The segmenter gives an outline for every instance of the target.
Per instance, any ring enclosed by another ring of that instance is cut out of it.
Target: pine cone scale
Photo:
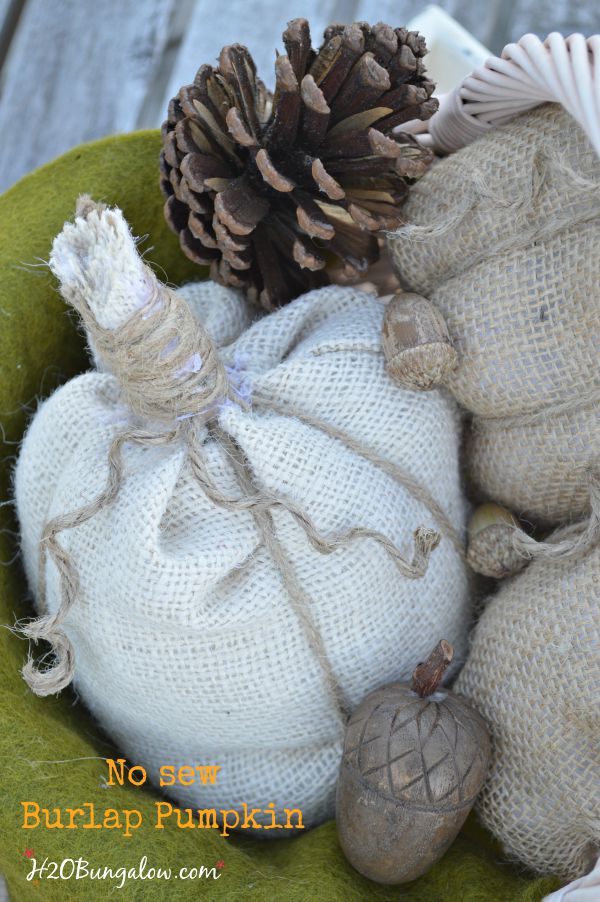
[[[256,73],[253,61],[246,48],[240,45],[234,45],[224,51],[229,53],[229,57],[234,76],[232,83],[234,87],[234,91],[240,110],[243,114],[252,134],[257,138],[260,133],[260,125],[257,113],[255,87]]]
[[[372,154],[368,156],[356,157],[341,157],[337,159],[328,160],[327,165],[327,170],[329,174],[335,177],[340,177],[346,174],[359,173],[365,176],[375,176],[379,174],[384,175],[390,170],[390,158]]]
[[[181,202],[185,204],[189,207],[191,212],[199,213],[206,217],[212,216],[213,204],[207,196],[203,198],[198,194],[191,190],[185,178],[182,178],[177,189],[177,195]]]
[[[216,213],[214,213],[212,223],[212,228],[218,242],[218,246],[221,246],[225,249],[233,251],[243,251],[251,244],[251,237],[232,234],[219,219]]]
[[[327,134],[330,118],[330,108],[321,89],[317,86],[312,76],[308,74],[303,79],[301,85],[301,97],[303,108],[301,135],[300,139],[302,146],[306,148],[308,152],[313,152],[320,147]]]
[[[262,148],[257,152],[255,159],[255,163],[265,182],[276,191],[284,193],[291,192],[296,186],[292,180],[282,175],[274,164],[266,149]]]
[[[342,87],[338,92],[335,98],[335,109],[332,115],[333,124],[366,108],[371,108],[385,92],[390,90],[391,84],[388,71],[378,64],[371,53],[364,53],[357,63],[352,68]]]
[[[319,238],[325,240],[330,240],[333,236],[335,231],[333,226],[327,218],[314,200],[307,195],[302,195],[298,192],[294,192],[294,199],[297,205],[296,210],[296,216],[298,223],[303,231],[310,237]]]
[[[233,177],[233,171],[222,159],[204,154],[198,153],[187,153],[180,162],[180,170],[191,190],[197,193],[202,193],[208,189],[206,183],[215,178],[222,178],[228,181]]]
[[[217,193],[214,203],[215,214],[225,227],[235,235],[245,236],[251,234],[262,219],[268,214],[270,206],[267,200],[254,192],[248,183],[247,178],[242,177],[230,183],[223,190]]]
[[[180,246],[186,255],[195,262],[203,266],[208,266],[215,260],[219,258],[220,254],[219,250],[213,250],[205,247],[201,242],[194,238],[189,228],[187,226],[179,231]]]
[[[354,66],[359,60],[364,50],[364,38],[360,27],[353,25],[345,29],[338,35],[334,36],[322,50],[311,68],[310,73],[321,90],[328,104],[334,99],[345,82]]]
[[[308,23],[306,19],[297,19],[290,22],[282,37],[287,55],[298,82],[300,81],[307,69],[312,52],[310,31]]]
[[[188,227],[194,238],[200,241],[205,248],[214,249],[218,249],[219,247],[214,231],[206,225],[205,221],[201,216],[191,211],[188,218]]]
[[[273,150],[292,147],[296,138],[302,106],[300,91],[300,87],[288,58],[281,56],[276,60],[276,88],[274,104],[275,113],[266,136],[265,143]]]
[[[336,134],[330,131],[325,139],[320,146],[319,151],[330,163],[337,158],[341,158],[358,154],[368,153],[370,149],[369,141],[367,133],[364,129],[355,129],[353,130],[343,131]]]
[[[331,200],[342,200],[345,196],[345,192],[341,185],[331,176],[320,159],[315,158],[311,165],[311,174],[320,191],[327,195]],[[315,200],[319,205],[319,198]]]
[[[383,23],[378,23],[371,29],[366,25],[368,35],[367,40],[366,49],[373,53],[378,63],[386,68],[390,66],[395,55],[398,51],[398,38],[393,28]]]

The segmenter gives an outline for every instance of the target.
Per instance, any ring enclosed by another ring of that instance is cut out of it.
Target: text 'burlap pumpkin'
[[[502,582],[496,595],[490,598],[472,637],[470,654],[454,688],[470,699],[488,723],[492,737],[492,766],[477,803],[485,825],[495,833],[510,854],[536,871],[550,872],[570,878],[581,876],[589,869],[600,853],[600,622],[598,615],[600,603],[600,543],[580,555],[534,559],[525,571]],[[592,509],[596,521],[600,515],[600,480],[592,481]],[[562,532],[573,532],[573,525],[553,536],[553,546],[558,547]]]
[[[600,164],[587,136],[560,105],[547,104],[487,133],[469,146],[438,162],[412,191],[405,209],[408,226],[388,238],[394,262],[404,287],[427,298],[446,321],[450,339],[458,355],[458,365],[444,374],[444,381],[458,402],[474,414],[472,427],[466,439],[466,466],[471,482],[481,496],[498,501],[538,524],[557,525],[590,510],[586,468],[598,459],[600,444],[600,377],[598,367],[600,347]]]
[[[155,778],[160,764],[214,763],[222,766],[214,786],[177,788],[176,801],[206,807],[301,807],[306,826],[332,815],[346,712],[376,685],[408,677],[412,666],[444,634],[464,660],[469,617],[468,582],[461,542],[466,512],[458,470],[459,420],[453,401],[436,392],[424,397],[399,388],[387,375],[380,341],[383,307],[373,296],[335,285],[314,291],[250,325],[244,300],[232,290],[206,281],[174,291],[163,286],[140,258],[122,213],[82,200],[74,224],[67,224],[52,246],[51,265],[64,295],[84,320],[97,368],[68,382],[38,409],[24,441],[15,476],[24,563],[41,617],[25,628],[31,638],[51,641],[57,660],[41,672],[30,659],[23,674],[39,695],[57,691],[70,680],[121,749]]]

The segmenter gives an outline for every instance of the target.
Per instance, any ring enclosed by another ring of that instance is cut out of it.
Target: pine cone
[[[326,29],[321,50],[313,51],[307,20],[291,21],[282,37],[288,55],[276,56],[276,89],[273,97],[258,78],[250,52],[239,44],[222,49],[217,69],[203,64],[191,85],[182,87],[170,104],[164,128],[160,186],[167,197],[165,216],[170,227],[178,233],[184,254],[201,265],[210,265],[214,280],[244,289],[250,299],[270,310],[309,289],[329,282],[325,267],[332,256],[341,260],[346,278],[364,278],[365,269],[379,257],[377,230],[394,228],[401,222],[400,209],[411,181],[423,175],[433,156],[407,134],[393,134],[392,129],[413,118],[427,119],[438,106],[431,96],[435,85],[424,74],[425,40],[417,33],[380,24],[333,25]]]

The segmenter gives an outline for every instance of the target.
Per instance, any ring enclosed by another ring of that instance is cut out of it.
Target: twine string
[[[450,541],[461,558],[466,559],[463,541],[446,513],[426,487],[408,472],[392,461],[381,456],[374,450],[351,436],[343,430],[311,414],[307,413],[292,403],[279,401],[271,395],[260,390],[253,393],[253,406],[266,408],[281,415],[293,417],[311,428],[322,432],[330,438],[339,441],[354,453],[388,475],[406,490],[412,498],[422,504],[433,518],[440,533]]]
[[[515,529],[510,538],[517,553],[529,560],[557,560],[576,559],[585,555],[600,542],[600,474],[597,469],[587,468],[586,475],[590,504],[590,515],[581,522],[568,524],[555,531],[546,541],[538,541],[520,528]]]

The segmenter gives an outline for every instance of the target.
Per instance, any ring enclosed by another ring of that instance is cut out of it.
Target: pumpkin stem
[[[412,690],[424,698],[435,692],[453,658],[454,650],[451,644],[446,640],[441,640],[433,650],[425,662],[419,663],[412,674]]]

